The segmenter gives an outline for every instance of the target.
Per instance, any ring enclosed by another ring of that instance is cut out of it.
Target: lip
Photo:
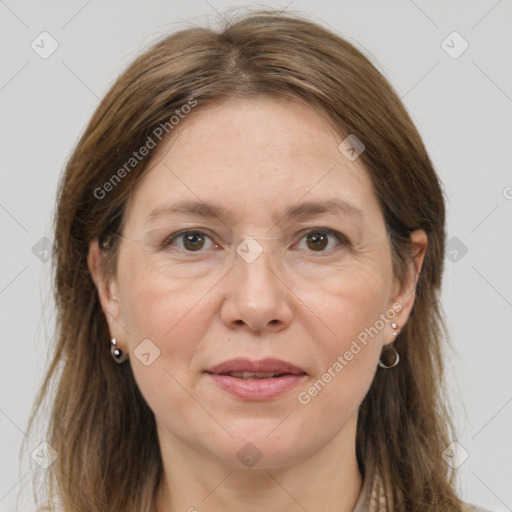
[[[301,368],[281,360],[271,358],[257,361],[241,358],[227,361],[205,370],[205,374],[223,391],[242,399],[252,401],[262,401],[276,398],[290,391],[297,386],[307,377],[307,373]],[[240,379],[226,374],[230,372],[241,372],[243,371],[257,373],[273,372],[285,374],[279,377],[255,379]]]
[[[284,373],[296,375],[301,374],[306,374],[305,370],[285,361],[273,358],[267,358],[259,361],[255,361],[245,358],[235,358],[216,365],[204,371],[208,373],[215,374],[244,371],[249,372],[262,373],[267,372]]]
[[[261,401],[273,399],[290,391],[300,384],[307,377],[304,373],[295,375],[289,374],[280,377],[256,379],[248,379],[246,380],[225,375],[213,374],[205,373],[220,389],[232,395],[245,400],[256,401]]]

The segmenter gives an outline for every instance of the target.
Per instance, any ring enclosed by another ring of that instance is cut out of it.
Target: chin
[[[209,449],[210,453],[224,464],[231,467],[258,470],[281,468],[296,462],[305,456],[302,449],[299,452],[298,447],[304,448],[301,444],[299,435],[294,435],[288,430],[278,435],[276,427],[281,422],[269,419],[265,421],[252,422],[248,420],[244,421],[243,435],[239,432],[228,438],[224,438],[223,442],[204,448]]]

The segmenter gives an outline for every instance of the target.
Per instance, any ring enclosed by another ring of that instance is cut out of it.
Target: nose
[[[267,334],[274,333],[287,328],[290,324],[293,316],[292,301],[294,294],[284,279],[281,265],[275,262],[273,253],[267,245],[258,244],[263,250],[255,259],[249,258],[244,258],[243,247],[235,259],[233,268],[227,275],[225,295],[221,310],[221,319],[230,329],[247,329],[252,332]]]

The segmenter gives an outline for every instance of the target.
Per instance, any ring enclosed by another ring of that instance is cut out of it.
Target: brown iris
[[[314,250],[323,250],[326,246],[328,242],[328,237],[326,233],[320,232],[311,232],[307,237],[308,247]]]
[[[202,248],[204,244],[205,238],[200,232],[189,232],[188,234],[182,235],[184,240],[184,246],[187,250],[194,251],[198,250]]]

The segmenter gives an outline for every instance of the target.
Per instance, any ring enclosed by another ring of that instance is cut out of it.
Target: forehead
[[[380,214],[369,176],[361,160],[349,161],[337,148],[345,136],[336,133],[326,120],[316,111],[300,100],[269,98],[231,100],[201,109],[199,105],[179,126],[171,139],[164,140],[154,155],[148,171],[131,194],[127,216],[139,224],[147,222],[159,210],[171,210],[177,202],[221,204],[224,214],[229,216],[234,212],[253,219],[278,216],[300,202],[319,202],[334,199],[352,209],[362,211],[365,218]]]

